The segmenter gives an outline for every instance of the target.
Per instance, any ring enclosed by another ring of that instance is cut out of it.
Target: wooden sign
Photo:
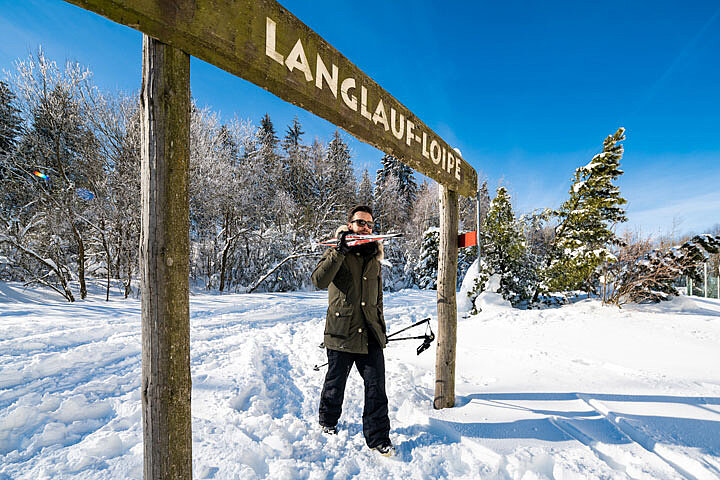
[[[150,36],[258,85],[282,99],[305,109],[339,126],[360,140],[394,156],[409,166],[464,196],[474,196],[477,189],[477,175],[474,169],[450,146],[398,101],[318,35],[274,0],[221,0],[207,1],[185,0],[65,0],[71,3],[143,32]],[[380,52],[390,61],[397,50],[389,48],[387,52]]]

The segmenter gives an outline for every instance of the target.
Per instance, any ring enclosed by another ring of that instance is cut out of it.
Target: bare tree
[[[79,189],[90,189],[89,178],[97,174],[103,167],[96,161],[97,142],[88,124],[87,99],[96,93],[90,81],[91,73],[76,63],[68,62],[62,70],[39,50],[37,54],[17,62],[16,71],[9,77],[18,94],[20,109],[28,123],[11,166],[12,174],[16,187],[37,198],[32,207],[44,221],[38,225],[44,225],[45,242],[49,245],[58,245],[58,235],[67,230],[72,241],[58,256],[56,264],[59,270],[73,272],[66,264],[73,258],[76,264],[81,298],[85,298],[87,294],[85,278],[86,256],[86,226],[82,219],[86,206],[78,196]],[[26,253],[35,250],[28,245],[24,245]],[[28,237],[15,237],[17,241]]]

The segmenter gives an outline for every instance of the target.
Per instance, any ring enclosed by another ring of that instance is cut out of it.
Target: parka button
[[[365,301],[361,302],[361,306],[365,306],[365,302],[363,302]]]
[[[356,252],[356,256],[359,256],[361,254],[358,252]]]
[[[337,312],[334,314],[338,317],[341,315],[339,314],[341,313]]]
[[[363,280],[367,280],[367,276],[366,278],[364,275]]]
[[[358,333],[362,333],[362,328],[359,328],[358,331]]]

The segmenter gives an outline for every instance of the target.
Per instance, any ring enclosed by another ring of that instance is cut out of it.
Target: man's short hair
[[[373,217],[373,213],[372,208],[366,205],[358,205],[351,210],[348,217],[348,222],[350,222],[353,218],[354,214],[357,212],[364,212],[369,213]]]

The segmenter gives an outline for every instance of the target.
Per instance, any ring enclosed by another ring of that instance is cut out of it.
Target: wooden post
[[[707,262],[704,262],[704,274],[703,291],[703,295],[706,299],[708,295],[708,275]]]
[[[457,318],[456,292],[458,248],[457,244],[459,215],[457,192],[450,190],[445,185],[440,185],[440,237],[437,294],[438,320],[438,338],[436,358],[436,372],[435,395],[433,406],[437,409],[453,407],[454,401]]]
[[[142,401],[144,444],[144,479],[192,479],[191,391],[189,344],[189,224],[188,179],[190,107],[189,55],[144,34],[141,95],[142,111],[142,228],[140,250],[142,281]]]
[[[481,243],[480,239],[481,227],[481,193],[479,189],[476,193],[476,236],[477,268],[477,272],[479,275],[482,271],[481,260]]]

